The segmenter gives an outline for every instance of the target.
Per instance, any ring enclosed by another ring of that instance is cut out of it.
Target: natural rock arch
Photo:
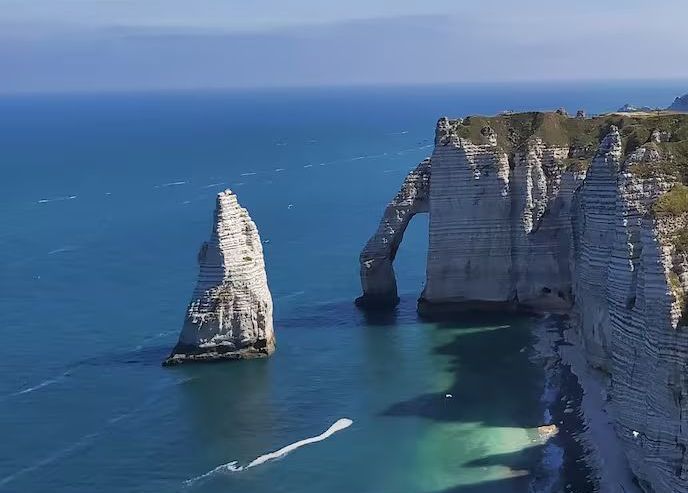
[[[399,300],[393,262],[407,226],[414,215],[420,213],[427,213],[429,209],[429,194],[431,162],[429,158],[423,161],[412,171],[406,177],[400,190],[395,197],[387,206],[375,234],[370,238],[360,256],[360,273],[363,295],[356,300],[357,305],[365,307],[391,307],[396,305]]]

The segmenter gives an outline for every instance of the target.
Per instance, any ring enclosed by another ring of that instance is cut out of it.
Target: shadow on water
[[[477,484],[465,485],[460,485],[436,491],[432,493],[522,493],[528,490],[532,478],[525,472],[521,475],[515,474],[510,477],[482,482]]]
[[[152,366],[159,367],[164,359],[169,355],[173,345],[160,345],[141,347],[135,349],[119,351],[113,351],[81,360],[73,364],[72,368],[92,366],[90,367],[129,365]]]
[[[351,300],[340,300],[323,303],[308,304],[303,310],[291,310],[297,311],[298,315],[283,316],[279,314],[275,317],[274,324],[276,332],[285,329],[299,329],[341,325],[349,326],[394,327],[406,321],[417,321],[415,310],[415,298],[407,297],[402,299],[400,305],[392,309],[376,310],[362,310],[355,306]]]
[[[544,373],[529,360],[529,349],[533,337],[528,327],[534,320],[528,316],[490,312],[467,312],[422,319],[429,325],[428,330],[437,331],[442,342],[434,348],[434,353],[445,357],[449,361],[447,369],[452,376],[450,385],[440,392],[428,392],[391,405],[383,412],[383,416],[399,416],[418,417],[444,423],[479,423],[486,428],[499,427],[532,429],[543,424],[540,403]],[[543,453],[544,445],[538,444],[508,453],[494,453],[466,462],[462,467],[477,469],[486,469],[497,466],[505,470],[506,477],[465,485],[457,485],[435,493],[521,493],[529,490],[544,473],[536,467]]]
[[[383,414],[390,416],[414,416],[444,422],[479,422],[487,426],[533,428],[542,424],[539,407],[533,404],[540,402],[542,371],[534,366],[528,359],[528,348],[533,340],[528,328],[529,318],[511,315],[466,313],[458,317],[438,319],[434,324],[437,331],[452,331],[453,336],[450,341],[435,348],[434,353],[449,357],[449,370],[453,376],[453,383],[442,392],[426,393],[392,405]],[[446,394],[451,394],[453,398],[446,398]]]

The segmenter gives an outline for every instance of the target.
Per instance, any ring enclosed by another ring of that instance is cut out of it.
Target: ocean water
[[[414,302],[422,289],[427,243],[427,217],[414,217],[395,263],[402,300],[394,314],[364,315],[351,302],[360,293],[357,256],[407,172],[432,151],[434,124],[438,117],[523,109],[586,108],[590,113],[611,110],[625,103],[667,105],[688,86],[680,82],[564,84],[90,95],[31,95],[0,97],[0,432],[0,492],[312,492],[477,493],[526,491],[541,449],[534,427],[543,424],[542,371],[527,358],[533,320],[495,316],[430,323],[417,319]],[[195,280],[197,249],[209,234],[216,192],[230,186],[254,218],[264,239],[269,281],[274,300],[278,350],[270,360],[165,368],[159,364],[175,343]],[[351,425],[271,461],[235,472],[263,455],[320,434],[341,418],[351,419]]]

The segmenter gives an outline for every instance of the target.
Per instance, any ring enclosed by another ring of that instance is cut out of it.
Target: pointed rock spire
[[[230,189],[218,194],[210,240],[202,244],[198,257],[199,276],[177,345],[163,364],[168,365],[191,361],[204,361],[261,357],[270,355],[275,347],[272,316],[273,306],[266,275],[261,241],[256,226],[245,209],[238,203],[236,195]]]

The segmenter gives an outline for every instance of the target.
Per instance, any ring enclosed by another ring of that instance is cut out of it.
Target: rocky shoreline
[[[560,471],[560,484],[546,491],[559,491],[581,493],[598,491],[636,493],[641,492],[624,456],[623,447],[614,432],[612,419],[608,414],[604,399],[605,394],[600,386],[599,378],[589,374],[589,367],[577,358],[578,343],[570,341],[575,338],[569,317],[565,315],[544,315],[535,321],[533,332],[536,341],[533,347],[532,361],[543,366],[545,374],[545,388],[542,401],[545,407],[545,416],[559,431],[547,444],[543,461],[547,461],[547,447],[559,448],[561,455]]]

